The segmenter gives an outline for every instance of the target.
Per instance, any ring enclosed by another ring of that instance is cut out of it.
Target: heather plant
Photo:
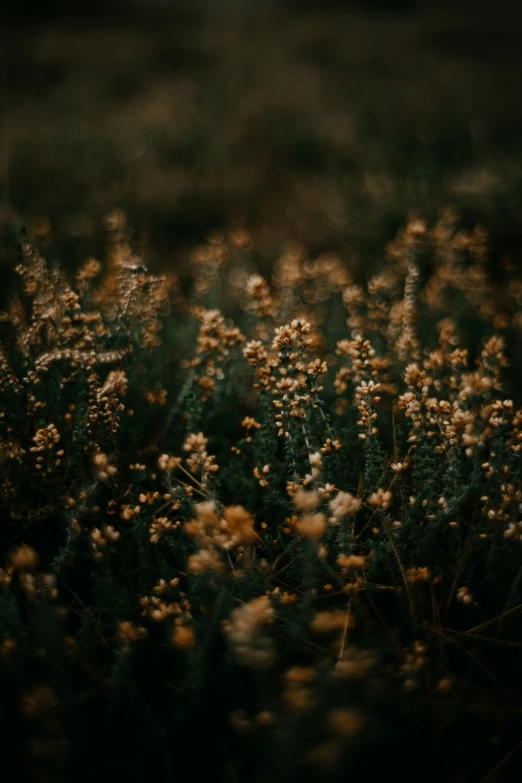
[[[287,243],[266,278],[256,269],[254,243],[244,229],[213,236],[192,254],[189,279],[151,275],[136,250],[123,212],[108,216],[105,260],[88,259],[71,278],[50,267],[27,236],[20,237],[20,290],[0,322],[0,437],[1,483],[0,657],[2,742],[25,779],[47,781],[124,775],[131,780],[173,780],[183,770],[221,780],[375,780],[382,772],[466,781],[509,779],[520,733],[522,673],[520,668],[522,588],[522,419],[519,380],[510,363],[520,345],[522,280],[513,273],[500,298],[488,275],[489,249],[483,229],[463,230],[449,209],[430,227],[414,216],[387,247],[382,267],[365,276],[331,252],[311,258],[301,244]]]

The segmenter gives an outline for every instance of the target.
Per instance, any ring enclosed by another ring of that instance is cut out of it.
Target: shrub
[[[414,217],[386,249],[386,263],[369,280],[357,279],[337,255],[325,253],[312,260],[300,245],[286,244],[268,281],[256,272],[248,232],[213,237],[193,254],[190,282],[150,274],[132,247],[123,213],[112,214],[106,262],[89,259],[70,280],[48,264],[25,237],[20,243],[22,291],[3,316],[0,360],[2,493],[0,635],[4,758],[14,758],[25,779],[58,780],[126,775],[130,780],[173,780],[181,769],[220,780],[375,779],[383,770],[405,774],[405,763],[426,779],[479,780],[492,769],[498,780],[520,733],[521,503],[522,418],[516,373],[508,372],[510,356],[520,347],[522,280],[513,276],[500,297],[487,273],[487,238],[482,230],[462,231],[448,210],[432,228]]]

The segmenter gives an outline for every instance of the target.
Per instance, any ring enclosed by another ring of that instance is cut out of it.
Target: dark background
[[[11,266],[17,224],[23,222],[52,259],[71,266],[103,251],[103,216],[116,206],[125,210],[152,267],[183,269],[189,248],[205,239],[210,231],[245,226],[253,233],[260,257],[270,259],[284,240],[301,239],[311,250],[338,249],[353,263],[369,264],[382,257],[383,247],[413,210],[430,220],[447,204],[457,207],[465,225],[480,221],[491,234],[495,264],[508,255],[518,261],[520,251],[522,200],[522,18],[517,3],[433,3],[408,0],[349,3],[338,0],[215,0],[124,2],[49,0],[22,0],[4,5],[1,33],[0,100],[0,263],[4,280]]]

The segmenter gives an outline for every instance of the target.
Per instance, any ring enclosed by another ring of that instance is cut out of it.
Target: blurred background
[[[424,2],[417,0],[346,2],[339,0],[105,0],[10,0],[3,6],[0,43],[0,280],[11,266],[17,221],[24,222],[50,259],[72,266],[102,252],[104,215],[115,207],[125,210],[151,267],[179,270],[187,263],[188,249],[205,240],[209,232],[244,227],[252,233],[261,262],[286,240],[301,240],[314,252],[337,249],[356,262],[370,265],[412,211],[430,220],[446,205],[457,207],[464,223],[482,222],[491,235],[497,256],[519,257],[522,237],[522,16],[518,2]]]

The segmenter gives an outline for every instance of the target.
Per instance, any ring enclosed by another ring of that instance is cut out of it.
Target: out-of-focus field
[[[245,226],[255,235],[261,258],[286,239],[304,240],[312,250],[338,249],[353,261],[371,265],[412,208],[429,220],[445,205],[456,205],[465,222],[483,221],[498,256],[518,253],[522,222],[522,53],[522,21],[515,4],[487,10],[322,11],[275,8],[252,11],[246,3],[232,10],[217,3],[209,7],[184,5],[158,10],[149,4],[141,14],[112,14],[111,19],[68,21],[66,16],[31,24],[31,17],[3,27],[1,170],[2,223],[1,264],[5,268],[12,249],[11,208],[24,218],[53,258],[70,265],[100,252],[102,216],[115,206],[125,209],[153,268],[184,264],[188,248],[205,239],[209,231]]]

